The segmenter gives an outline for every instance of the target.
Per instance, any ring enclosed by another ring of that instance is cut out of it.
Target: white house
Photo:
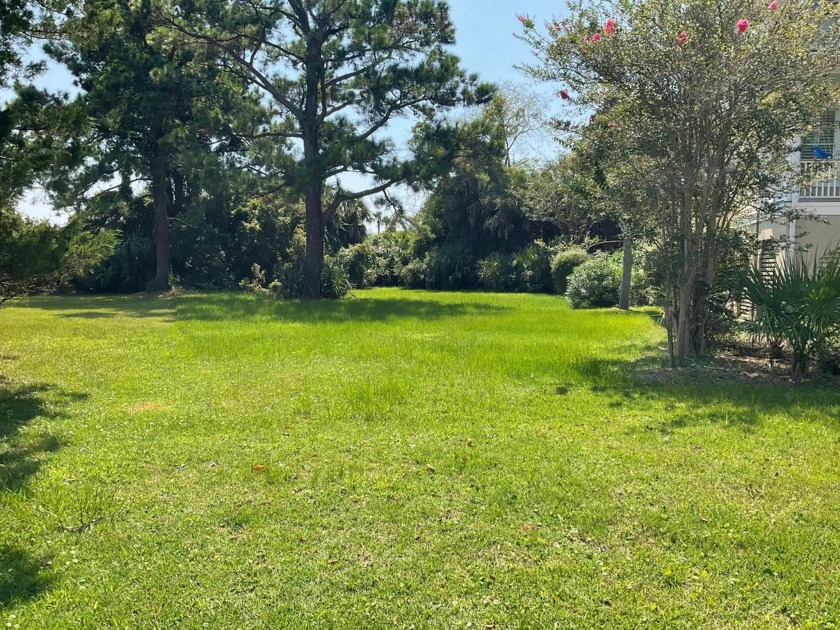
[[[813,127],[813,134],[801,140],[801,151],[791,155],[790,162],[806,175],[808,182],[786,199],[795,210],[801,210],[804,216],[816,216],[817,220],[804,219],[781,223],[763,220],[759,217],[758,224],[753,223],[760,240],[784,237],[800,246],[805,247],[811,252],[822,253],[832,248],[840,246],[840,129],[838,125],[838,110],[826,110],[822,117]],[[762,265],[772,264],[772,257],[762,259]],[[784,248],[779,256],[787,255],[789,248]]]

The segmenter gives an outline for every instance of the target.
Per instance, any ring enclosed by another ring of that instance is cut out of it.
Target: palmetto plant
[[[831,250],[822,256],[815,255],[811,258],[799,255],[787,256],[781,264],[768,273],[758,268],[754,268],[743,276],[745,294],[756,306],[756,315],[752,325],[756,334],[768,341],[787,346],[792,354],[792,374],[797,377],[806,374],[812,359],[824,346],[827,338],[840,327],[840,248]]]

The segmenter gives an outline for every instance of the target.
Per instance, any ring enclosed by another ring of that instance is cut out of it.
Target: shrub
[[[239,283],[239,288],[244,291],[261,295],[278,295],[281,291],[281,286],[280,282],[276,280],[269,283],[266,277],[266,273],[257,262],[252,265],[252,274],[250,278],[242,279]]]
[[[373,250],[375,258],[373,267],[368,271],[368,277],[366,281],[366,286],[396,286],[400,284],[403,268],[412,261],[410,235],[406,232],[385,232],[372,237],[367,241]]]
[[[536,241],[528,246],[523,250],[513,256],[513,270],[516,280],[516,290],[526,292],[551,292],[552,287],[551,260],[552,251],[547,245],[540,241]]]
[[[322,279],[322,297],[330,299],[338,299],[344,297],[351,291],[353,287],[349,279],[347,269],[338,258],[329,256],[325,258]]]
[[[302,299],[306,292],[306,279],[304,266],[302,260],[283,265],[277,275],[279,279],[269,285],[270,291],[283,299]],[[346,268],[336,257],[328,256],[325,257],[322,275],[321,294],[323,298],[330,299],[342,298],[352,290]]]
[[[378,262],[376,253],[370,243],[366,241],[339,250],[336,257],[337,261],[346,271],[348,281],[355,289],[373,285],[376,277],[375,270]]]
[[[827,374],[836,375],[840,374],[840,331],[837,331],[830,336],[819,350],[818,363],[821,372]]]
[[[483,288],[488,291],[499,292],[507,292],[512,290],[514,285],[514,279],[511,256],[498,253],[494,253],[489,256],[478,263],[478,277],[481,282]]]
[[[575,267],[568,279],[568,286],[566,294],[573,308],[604,307],[617,306],[619,302],[622,276],[621,264],[615,256],[600,254]]]
[[[792,352],[792,374],[797,377],[805,375],[813,358],[824,353],[832,336],[840,326],[840,249],[828,253],[821,259],[816,256],[810,261],[801,256],[788,256],[781,265],[768,274],[755,266],[742,276],[745,295],[756,306],[756,317],[752,325],[754,332],[772,344],[785,344]]]
[[[551,273],[554,290],[557,294],[562,294],[566,292],[568,279],[571,274],[577,267],[586,262],[592,257],[583,248],[572,248],[560,252],[555,255],[551,263]]]
[[[427,253],[424,259],[426,271],[426,285],[428,289],[451,290],[466,290],[478,288],[477,265],[478,261],[469,249],[465,248],[463,243],[453,241],[438,248],[434,248]]]
[[[400,281],[402,285],[408,288],[418,289],[425,288],[427,283],[426,276],[426,266],[423,260],[414,259],[404,266],[400,272]]]

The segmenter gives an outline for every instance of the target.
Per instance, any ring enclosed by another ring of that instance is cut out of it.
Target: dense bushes
[[[565,287],[567,278],[571,273],[568,295],[575,308],[617,306],[621,280],[621,253],[590,256],[581,247],[559,251],[539,240],[512,254],[495,252],[478,261],[467,247],[454,242],[440,246],[430,245],[419,236],[402,232],[380,234],[360,244],[339,250],[334,263],[343,269],[350,284],[356,288],[383,286],[401,286],[414,289],[447,290],[482,290],[497,292],[562,293],[556,289]],[[635,305],[647,303],[647,288],[641,266],[634,267],[631,301]]]
[[[618,257],[605,254],[600,254],[577,266],[568,278],[568,285],[566,294],[573,308],[609,307],[618,305],[621,290],[622,270]]]
[[[590,255],[582,248],[575,247],[558,252],[552,260],[551,271],[553,281],[553,285],[555,292],[562,294],[566,292],[568,278],[576,267],[586,262],[590,259]]]
[[[552,289],[552,285],[550,265],[553,250],[541,242],[537,241],[519,252],[511,255],[495,253],[478,262],[478,276],[482,288],[488,291],[499,292],[526,292],[537,293],[541,292],[550,293]]]
[[[518,253],[513,256],[513,267],[516,291],[536,293],[543,292],[548,293],[552,291],[551,261],[553,250],[540,241],[536,241]]]
[[[452,241],[441,246],[432,248],[426,255],[424,262],[427,288],[443,290],[468,290],[478,288],[478,261],[474,254],[463,243]]]
[[[515,282],[512,256],[506,254],[494,253],[489,256],[478,263],[478,277],[481,282],[481,286],[484,290],[494,292],[506,292],[513,291],[515,286]]]

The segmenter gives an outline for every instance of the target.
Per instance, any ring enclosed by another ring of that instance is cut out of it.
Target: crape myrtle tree
[[[415,177],[414,161],[385,136],[390,123],[399,116],[431,121],[440,109],[489,99],[492,90],[459,68],[459,60],[447,50],[454,42],[454,29],[445,0],[183,0],[161,15],[170,27],[222,52],[227,69],[261,89],[274,110],[272,122],[264,127],[263,134],[293,144],[295,159],[286,174],[286,183],[300,194],[305,202],[306,245],[305,268],[308,298],[320,298],[324,255],[325,225],[343,204],[375,195]],[[348,173],[367,183],[351,191],[346,186]]]
[[[750,206],[776,188],[784,176],[782,166],[795,141],[820,112],[836,102],[837,90],[832,77],[839,66],[837,4],[804,0],[685,0],[641,0],[637,2],[576,0],[570,3],[570,19],[554,20],[539,28],[529,16],[521,16],[525,38],[541,61],[528,70],[535,78],[560,82],[560,98],[604,117],[603,122],[626,143],[628,160],[659,175],[657,198],[645,208],[656,226],[658,255],[664,264],[663,290],[666,321],[675,343],[675,359],[679,364],[706,351],[710,293],[729,233]]]

